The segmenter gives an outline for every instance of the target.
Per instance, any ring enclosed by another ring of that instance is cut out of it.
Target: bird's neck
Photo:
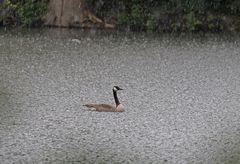
[[[116,106],[118,106],[120,103],[117,96],[117,91],[113,90],[114,99],[115,99]]]

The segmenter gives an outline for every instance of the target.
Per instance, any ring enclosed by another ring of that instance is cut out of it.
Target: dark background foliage
[[[240,30],[240,1],[238,0],[163,0],[159,1],[153,0],[86,0],[86,6],[95,14],[100,18],[107,22],[113,23],[117,25],[117,27],[124,28],[129,28],[133,30],[167,31],[203,31],[201,30],[220,31],[226,29]],[[41,18],[45,13],[47,8],[48,0],[0,0],[0,19],[1,25],[20,25],[32,27],[42,25]]]

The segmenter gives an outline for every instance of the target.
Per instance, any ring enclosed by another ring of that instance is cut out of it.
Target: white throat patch
[[[115,87],[112,88],[114,89],[112,90],[117,91],[117,88]]]

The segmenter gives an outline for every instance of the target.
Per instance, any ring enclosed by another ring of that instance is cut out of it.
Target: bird
[[[91,109],[95,111],[102,112],[124,112],[125,110],[124,111],[124,106],[120,103],[118,98],[117,95],[117,91],[122,90],[123,90],[123,89],[117,86],[114,86],[112,90],[113,90],[113,94],[116,105],[117,106],[115,106],[108,104],[86,104],[82,105],[85,106],[89,108],[91,111]]]

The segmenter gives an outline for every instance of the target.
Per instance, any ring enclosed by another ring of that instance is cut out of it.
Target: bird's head
[[[123,90],[123,89],[117,86],[114,86],[113,89],[114,91]]]

